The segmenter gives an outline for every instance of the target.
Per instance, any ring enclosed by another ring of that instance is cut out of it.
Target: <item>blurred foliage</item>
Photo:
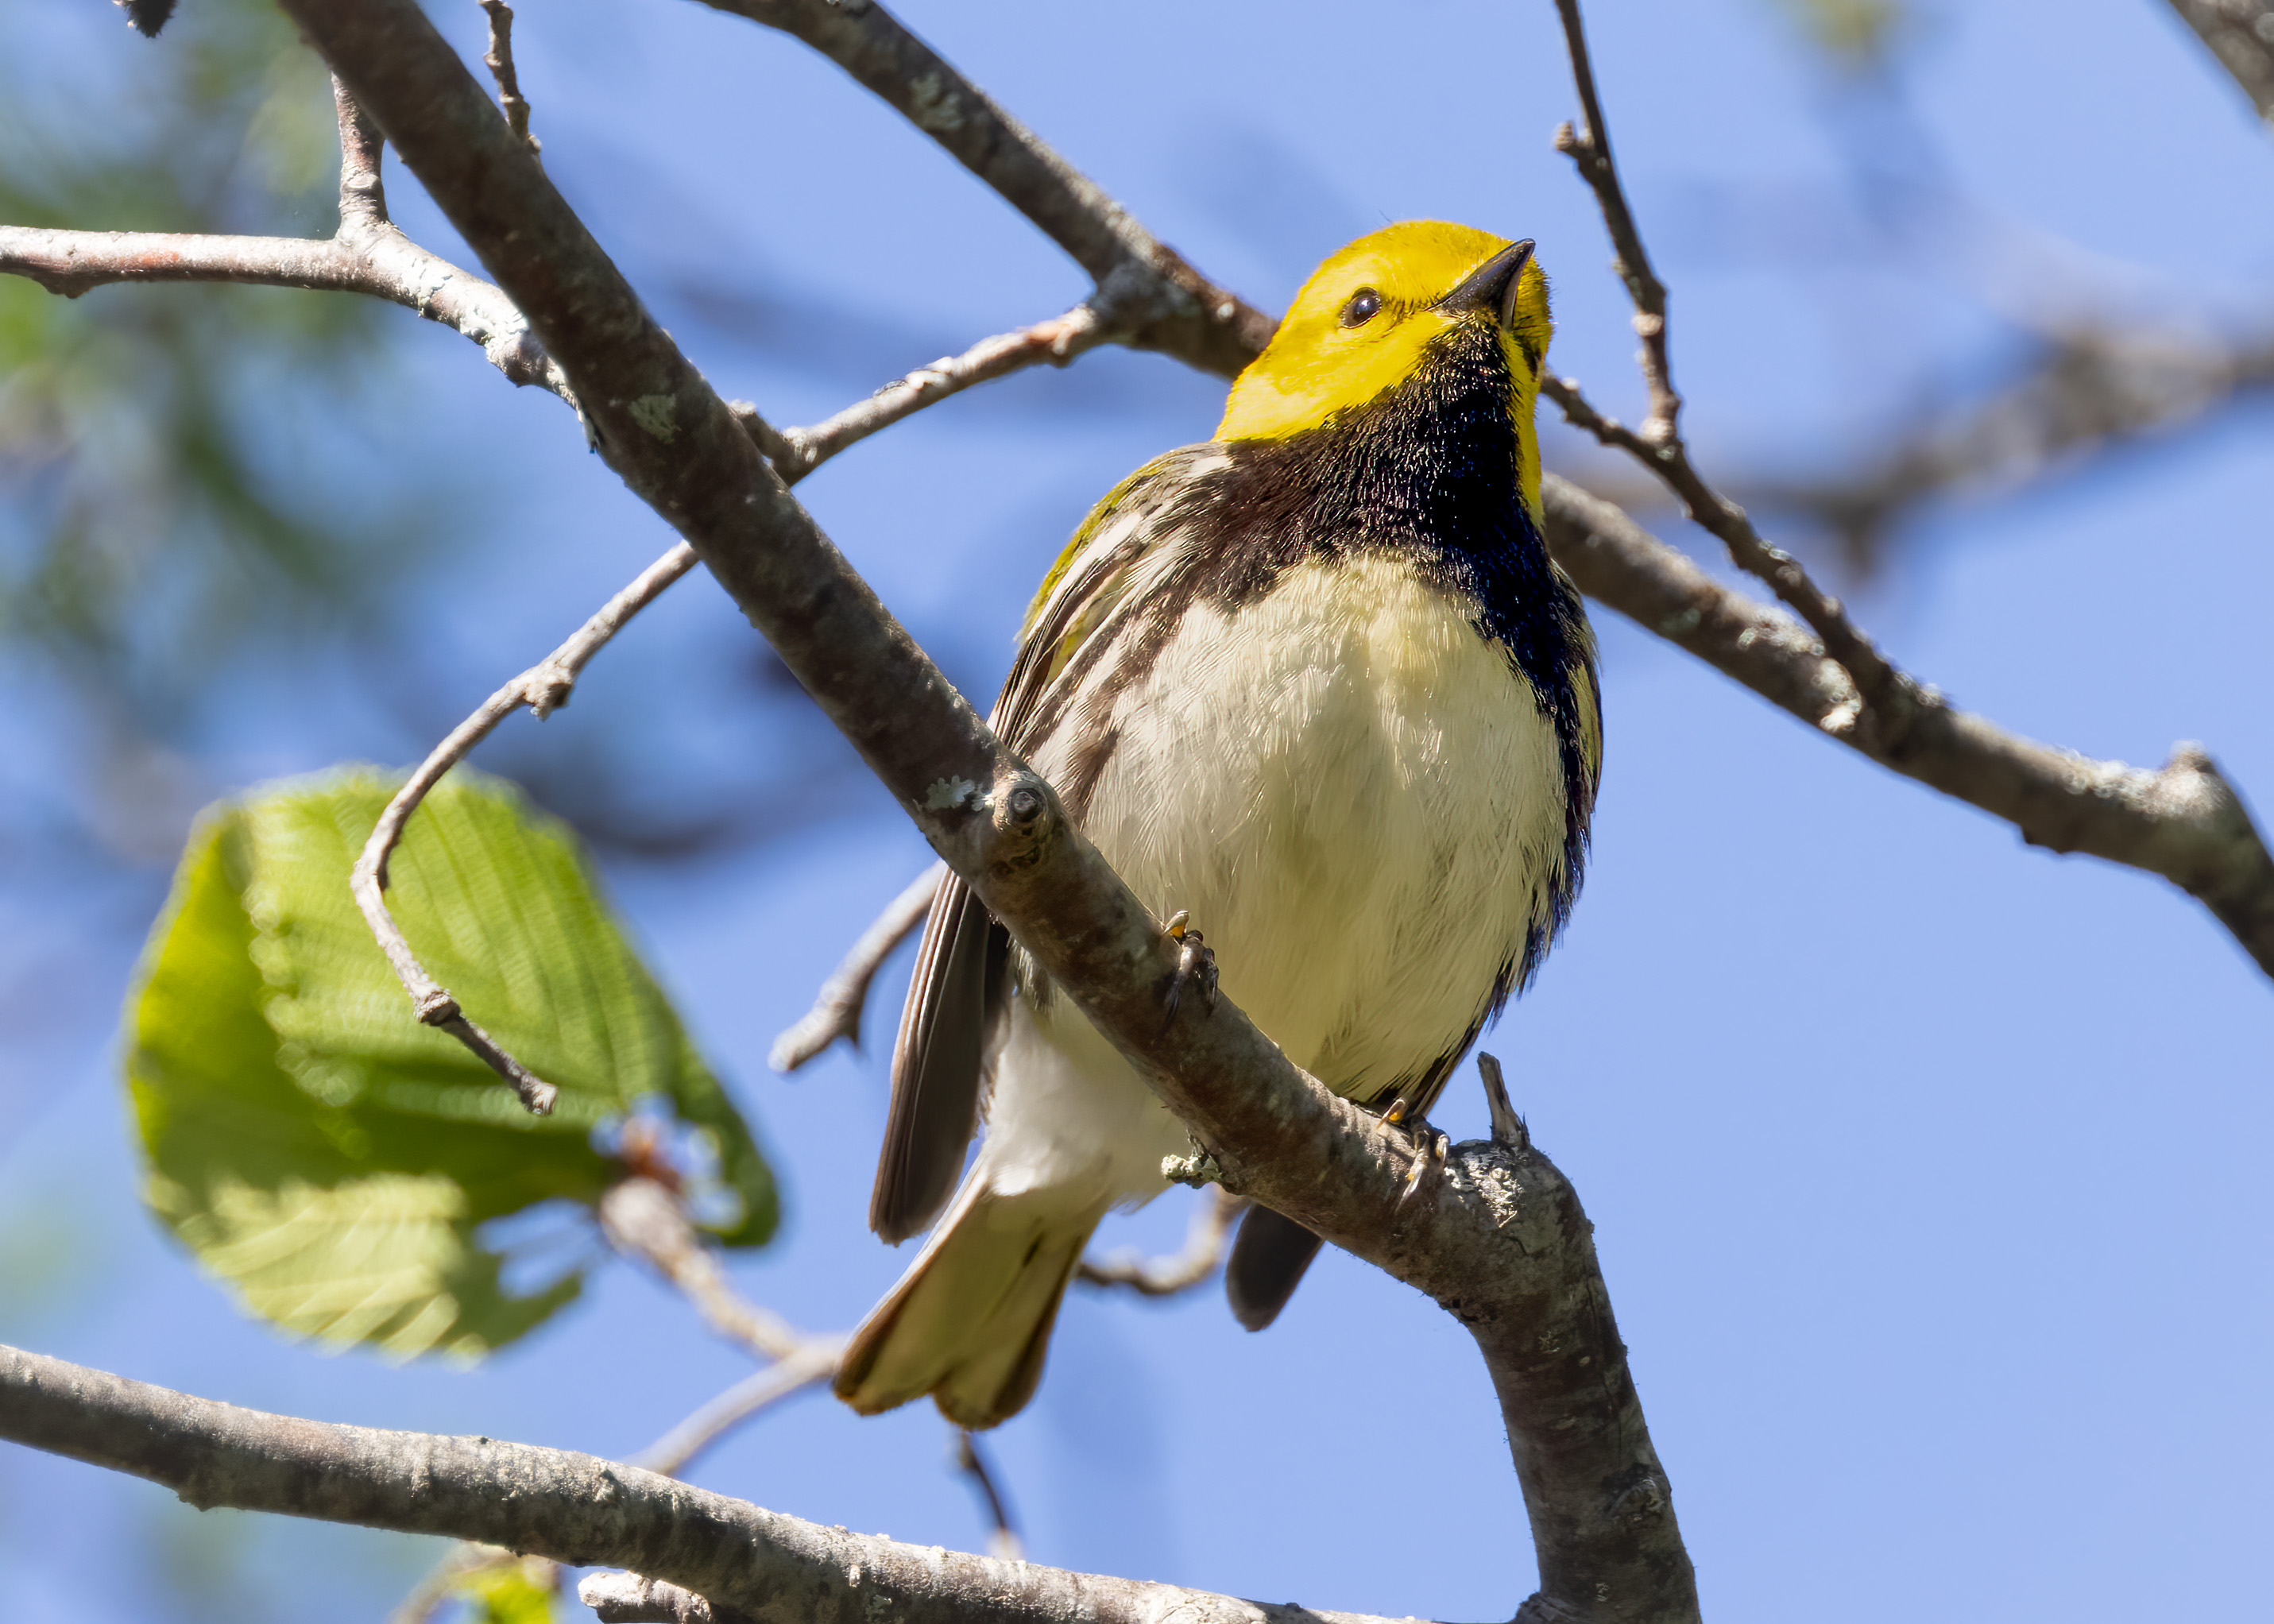
[[[749,1132],[614,920],[571,834],[501,783],[462,770],[427,798],[393,860],[390,902],[415,951],[475,1019],[561,1093],[551,1117],[531,1116],[489,1069],[448,1036],[418,1024],[349,893],[348,873],[395,781],[357,770],[269,786],[209,811],[193,835],[127,1007],[126,1070],[149,1169],[145,1195],[154,1209],[250,1311],[295,1335],[407,1357],[434,1350],[475,1357],[521,1335],[577,1294],[582,1275],[574,1260],[542,1289],[518,1296],[501,1276],[509,1259],[478,1227],[557,1200],[591,1207],[625,1169],[595,1139],[651,1097],[667,1102],[708,1167],[723,1242],[751,1246],[771,1236],[778,1211],[772,1177]]]
[[[472,1604],[461,1615],[465,1624],[553,1624],[560,1571],[555,1564],[541,1559],[525,1559],[472,1568],[452,1589]]]
[[[1813,43],[1841,66],[1858,72],[1882,68],[1912,19],[1905,0],[1776,0],[1776,4]]]
[[[313,628],[367,586],[381,537],[403,533],[401,508],[307,488],[301,393],[353,396],[377,361],[377,307],[337,296],[222,286],[103,287],[69,301],[12,276],[0,279],[0,639],[56,660],[74,680],[128,704],[147,726],[162,727],[192,708],[200,676],[253,639]],[[325,235],[334,228],[336,141],[327,75],[279,12],[259,0],[200,0],[153,42],[94,25],[118,14],[18,19],[16,46],[0,58],[0,220],[82,229]]]

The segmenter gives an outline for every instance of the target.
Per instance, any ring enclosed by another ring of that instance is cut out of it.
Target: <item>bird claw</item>
[[[1414,1112],[1413,1102],[1407,1095],[1398,1095],[1382,1115],[1385,1124],[1401,1129],[1412,1147],[1413,1156],[1397,1203],[1402,1207],[1419,1187],[1428,1172],[1446,1163],[1451,1143],[1449,1137]]]
[[[1218,996],[1218,973],[1214,951],[1206,946],[1201,932],[1189,928],[1189,912],[1179,909],[1168,920],[1163,935],[1178,944],[1178,963],[1165,997],[1164,1031],[1173,1022],[1179,1008],[1184,987],[1189,981],[1199,988],[1204,1005],[1210,1013],[1216,1009]]]

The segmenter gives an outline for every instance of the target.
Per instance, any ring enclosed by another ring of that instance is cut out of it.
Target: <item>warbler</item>
[[[1215,439],[1150,462],[1108,493],[1074,535],[1032,602],[991,726],[1055,786],[1070,815],[1157,918],[1182,912],[1204,930],[1226,994],[1295,1062],[1341,1095],[1419,1119],[1483,1026],[1529,979],[1561,929],[1581,880],[1601,742],[1593,643],[1579,596],[1544,549],[1534,407],[1552,321],[1534,247],[1451,223],[1410,222],[1379,229],[1329,258],[1305,284],[1267,349],[1233,383]],[[1107,1210],[1141,1204],[1165,1188],[1163,1158],[1190,1149],[1189,1135],[1117,1051],[951,875],[932,902],[893,1056],[892,1107],[870,1217],[895,1244],[948,1209],[903,1278],[853,1335],[834,1386],[857,1410],[874,1413],[929,1394],[953,1422],[983,1429],[1015,1414],[1035,1392],[1058,1304],[1089,1237]],[[1226,1274],[1235,1314],[1253,1330],[1276,1316],[1320,1244],[1293,1222],[1258,1207],[1245,1218]],[[957,1189],[983,1099],[987,1136]]]

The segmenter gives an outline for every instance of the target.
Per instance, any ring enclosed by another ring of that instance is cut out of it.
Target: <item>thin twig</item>
[[[1583,132],[1566,124],[1555,139],[1594,192],[1615,248],[1615,266],[1635,306],[1634,327],[1643,341],[1640,362],[1651,399],[1651,410],[1640,430],[1629,429],[1588,403],[1575,380],[1547,373],[1540,386],[1571,423],[1602,443],[1630,453],[1673,491],[1691,519],[1723,541],[1736,565],[1767,583],[1821,640],[1827,652],[1849,672],[1872,725],[1898,748],[1926,695],[1917,684],[1895,669],[1849,620],[1839,600],[1821,590],[1792,556],[1764,541],[1743,509],[1709,485],[1694,466],[1679,430],[1680,399],[1671,380],[1665,289],[1650,265],[1616,169],[1589,56],[1577,0],[1556,0],[1585,119]]]
[[[1102,1288],[1126,1288],[1143,1297],[1156,1297],[1178,1294],[1212,1279],[1222,1261],[1231,1231],[1250,1203],[1219,1186],[1202,1192],[1190,1220],[1186,1244],[1179,1253],[1166,1258],[1147,1258],[1131,1250],[1096,1261],[1085,1257],[1078,1266],[1077,1279]]]
[[[488,49],[483,59],[498,86],[501,106],[514,135],[526,145],[532,155],[541,154],[541,144],[530,130],[531,106],[520,91],[510,39],[516,15],[504,0],[478,0],[489,23]]]
[[[806,1345],[749,1376],[703,1406],[642,1452],[631,1457],[631,1463],[668,1477],[681,1477],[697,1456],[734,1429],[779,1402],[833,1377],[842,1354],[844,1336],[809,1338]]]
[[[2165,767],[2149,771],[2038,743],[1928,694],[1898,748],[1873,730],[1855,726],[1863,703],[1852,675],[1790,616],[1721,585],[1685,554],[1651,535],[1617,507],[1549,474],[1542,482],[1550,553],[1580,589],[1879,763],[2013,823],[2027,842],[2059,852],[2081,852],[2162,876],[2203,902],[2269,975],[2274,975],[2274,861],[2240,797],[2199,745],[2180,743]]]
[[[895,947],[921,924],[946,869],[945,863],[934,863],[902,891],[865,930],[818,991],[809,1011],[773,1041],[768,1062],[779,1072],[794,1072],[840,1037],[859,1049],[860,1026],[869,988],[879,968]]]
[[[1672,384],[1667,318],[1667,290],[1653,268],[1618,177],[1607,124],[1601,111],[1577,0],[1556,0],[1582,109],[1582,124],[1577,131],[1567,122],[1555,133],[1555,147],[1569,155],[1595,193],[1615,249],[1613,268],[1627,289],[1635,311],[1632,325],[1643,345],[1639,358],[1652,404],[1638,435],[1646,445],[1665,446],[1677,441],[1682,400]]]
[[[769,1311],[749,1302],[732,1288],[714,1249],[705,1244],[689,1220],[678,1196],[652,1177],[633,1177],[614,1184],[599,1200],[598,1214],[603,1234],[617,1252],[648,1264],[686,1297],[712,1329],[765,1361],[783,1360],[809,1350],[814,1342]]]
[[[845,1337],[814,1338],[803,1348],[748,1377],[696,1410],[645,1449],[629,1457],[628,1463],[667,1477],[681,1477],[696,1459],[730,1432],[780,1401],[832,1378],[838,1365]],[[495,1546],[463,1542],[449,1550],[388,1616],[388,1624],[423,1624],[462,1584],[463,1575],[511,1561],[526,1561],[535,1568],[543,1559],[525,1559]]]
[[[812,427],[782,431],[789,461],[770,452],[786,480],[791,480],[849,446],[931,404],[976,385],[1044,361],[1061,367],[1085,351],[1112,338],[1113,332],[1093,299],[1054,319],[981,342],[958,357],[943,357],[878,389],[872,396]]]
[[[675,1177],[651,1144],[634,1147],[636,1124],[628,1124],[626,1150],[634,1164],[656,1168],[658,1176],[636,1175],[613,1186],[599,1205],[602,1234],[621,1255],[649,1265],[683,1294],[710,1325],[768,1364],[707,1402],[629,1462],[665,1477],[681,1477],[697,1457],[731,1431],[774,1404],[835,1375],[847,1339],[844,1335],[804,1335],[733,1290],[712,1249],[697,1235],[677,1193],[665,1180]],[[467,1572],[520,1559],[516,1553],[476,1543],[463,1543],[448,1551],[390,1616],[389,1624],[421,1624],[456,1590]]]
[[[388,221],[379,181],[380,132],[335,79],[343,150],[341,222],[331,238],[61,230],[0,224],[0,273],[26,276],[53,293],[72,298],[109,282],[224,282],[356,293],[400,304],[475,342],[496,368],[516,385],[542,387],[576,405],[569,387],[508,297],[493,285],[418,246]]]
[[[1480,1050],[1477,1056],[1480,1076],[1487,1098],[1492,1140],[1511,1152],[1520,1152],[1529,1146],[1528,1130],[1522,1117],[1515,1110],[1507,1090],[1502,1066],[1496,1056]]]
[[[388,862],[417,808],[437,784],[508,716],[526,704],[541,720],[567,702],[584,665],[639,611],[695,566],[696,553],[683,541],[661,556],[548,657],[502,686],[438,745],[391,800],[367,840],[351,877],[351,888],[371,930],[410,998],[416,1018],[456,1037],[514,1086],[527,1108],[540,1114],[552,1109],[553,1090],[463,1013],[454,998],[426,973],[387,907]],[[853,444],[915,412],[977,385],[1044,362],[1062,365],[1107,338],[1110,328],[1089,303],[1056,319],[990,339],[886,385],[870,397],[811,427],[774,430],[748,402],[731,407],[743,429],[790,485]],[[840,987],[839,1015],[855,1041],[869,976],[913,922],[880,944],[857,986]],[[784,1064],[785,1044],[824,1013],[819,1006],[775,1045],[776,1069],[792,1071],[838,1035],[834,1028],[818,1037],[810,1051]],[[825,998],[849,970],[884,921],[880,921],[824,991]]]
[[[1015,1529],[1005,1499],[996,1483],[995,1477],[974,1434],[966,1428],[953,1428],[956,1440],[955,1463],[958,1470],[970,1478],[990,1517],[990,1528],[988,1541],[988,1555],[1014,1562],[1024,1560],[1023,1544]]]
[[[501,687],[435,748],[390,801],[368,838],[350,876],[350,888],[371,930],[413,1003],[416,1018],[457,1038],[513,1085],[526,1108],[541,1115],[551,1111],[557,1091],[531,1073],[464,1015],[454,997],[428,974],[412,951],[385,901],[389,860],[411,816],[437,783],[506,717],[526,704],[541,718],[567,702],[584,665],[638,611],[695,566],[697,554],[682,541],[659,558],[544,660]]]
[[[633,1573],[618,1571],[591,1574],[579,1582],[578,1598],[605,1624],[757,1624],[753,1615],[665,1581]]]

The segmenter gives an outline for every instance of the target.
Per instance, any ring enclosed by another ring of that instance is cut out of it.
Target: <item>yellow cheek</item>
[[[1431,310],[1408,315],[1381,330],[1283,331],[1269,350],[1235,381],[1215,437],[1219,440],[1283,439],[1319,425],[1340,411],[1367,402],[1412,377],[1419,367],[1423,350],[1448,326],[1444,318]]]

